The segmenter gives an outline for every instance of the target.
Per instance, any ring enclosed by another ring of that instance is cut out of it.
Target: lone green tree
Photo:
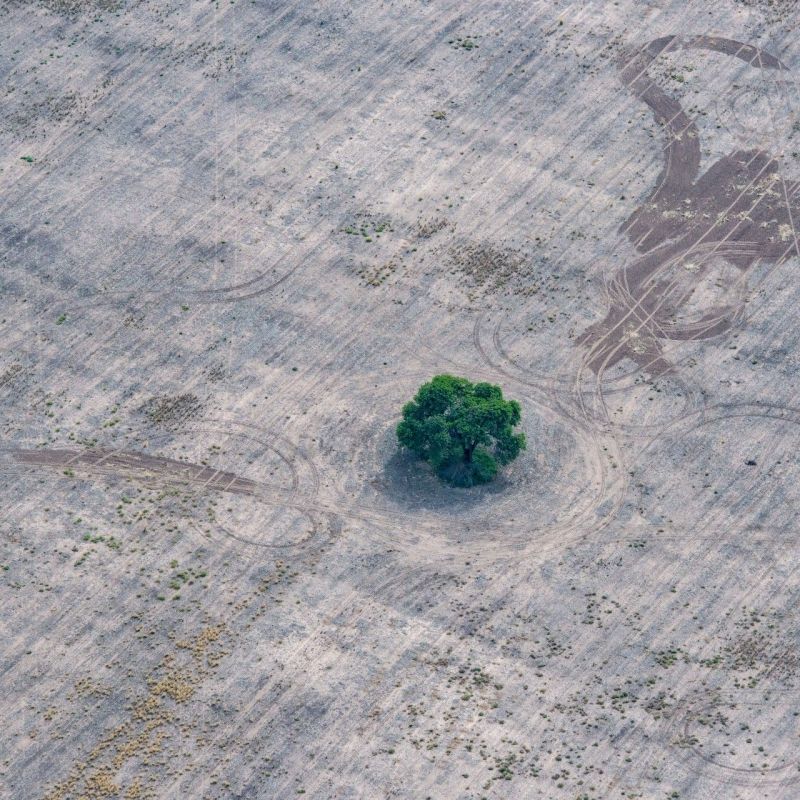
[[[427,461],[440,478],[453,485],[466,487],[491,481],[496,475],[500,466],[510,463],[526,446],[525,434],[513,431],[520,421],[520,406],[518,402],[504,399],[500,387],[484,382],[474,384],[465,378],[444,374],[436,376],[420,387],[414,399],[403,407],[402,420],[396,429],[399,442],[419,457]]]

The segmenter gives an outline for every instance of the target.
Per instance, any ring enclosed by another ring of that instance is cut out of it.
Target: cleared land
[[[0,5],[0,425],[0,699],[0,799],[9,800],[180,798],[490,799],[792,800],[800,794],[799,442],[800,305],[800,4],[787,0],[565,2],[151,2],[12,0]],[[395,447],[400,408],[421,382],[442,371],[495,382],[521,404],[529,448],[495,484],[466,491],[444,487]]]

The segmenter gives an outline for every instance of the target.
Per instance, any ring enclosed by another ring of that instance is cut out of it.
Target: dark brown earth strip
[[[698,129],[676,100],[655,85],[647,74],[648,66],[661,54],[683,48],[712,50],[739,58],[757,68],[787,69],[777,58],[750,45],[717,37],[699,36],[684,40],[673,35],[652,41],[620,65],[622,82],[650,108],[667,136],[664,167],[651,194],[620,228],[643,256],[624,267],[610,280],[609,293],[615,299],[603,322],[593,325],[577,339],[588,348],[587,364],[596,374],[628,357],[654,377],[672,370],[672,366],[661,354],[661,339],[694,340],[714,337],[731,328],[736,309],[729,306],[711,307],[692,323],[674,327],[679,311],[689,302],[700,279],[707,274],[710,260],[715,256],[745,272],[757,262],[775,264],[800,253],[795,223],[800,216],[800,183],[783,179],[779,160],[763,150],[738,150],[722,157],[698,178],[701,153]],[[677,289],[666,271],[681,268],[681,261],[693,270],[695,283]]]
[[[132,474],[145,478],[157,477],[170,483],[198,485],[211,490],[247,495],[253,495],[258,487],[254,481],[208,466],[184,462],[169,458],[133,452],[100,450],[85,451],[74,449],[49,449],[45,450],[11,450],[12,457],[20,463],[31,466],[84,469],[90,472],[101,471],[105,473]]]

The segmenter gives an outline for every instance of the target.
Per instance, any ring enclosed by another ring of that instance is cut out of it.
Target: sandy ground
[[[799,433],[800,4],[789,0],[584,2],[146,2],[106,0],[8,0],[0,6],[0,500],[0,699],[0,797],[4,800],[269,799],[552,800],[791,800],[800,794]],[[403,404],[425,378],[446,371],[495,382],[521,403],[529,448],[492,486],[466,491],[444,487],[396,448],[393,431]]]

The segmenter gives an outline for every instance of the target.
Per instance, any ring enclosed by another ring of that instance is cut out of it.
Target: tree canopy
[[[413,400],[403,407],[402,420],[396,429],[399,442],[422,459],[428,462],[439,477],[451,484],[464,487],[489,482],[496,476],[499,467],[513,461],[526,446],[525,434],[513,431],[520,421],[521,411],[518,401],[504,399],[500,387],[482,382],[474,384],[465,378],[444,374],[436,376],[420,387]]]

